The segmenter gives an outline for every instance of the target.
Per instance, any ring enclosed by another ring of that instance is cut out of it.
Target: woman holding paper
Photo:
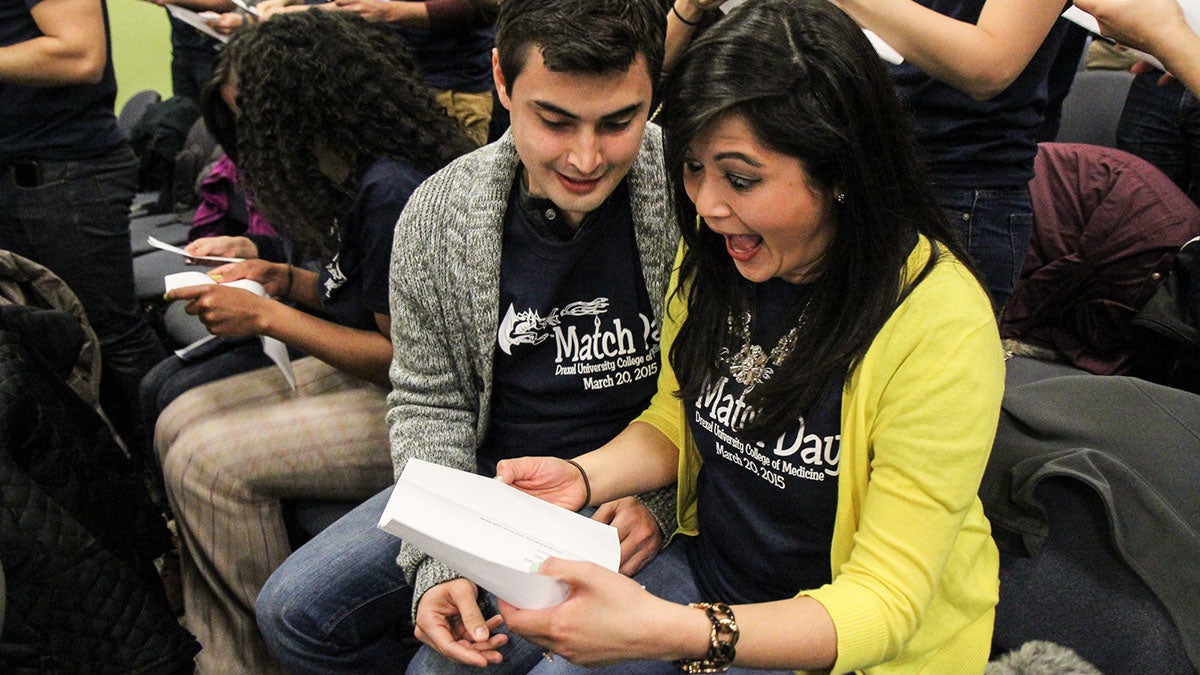
[[[1003,356],[989,301],[930,192],[886,72],[855,23],[825,0],[762,0],[740,6],[690,46],[665,89],[663,123],[685,246],[667,307],[658,393],[645,413],[608,445],[575,459],[526,458],[499,463],[500,479],[571,510],[678,481],[679,526],[670,545],[631,580],[589,563],[549,559],[539,569],[570,584],[570,597],[555,608],[531,611],[504,604],[499,609],[512,632],[578,665],[620,664],[618,672],[716,672],[733,667],[902,673],[982,672],[989,650],[998,584],[998,555],[976,493],[996,428],[1003,385]],[[539,664],[534,673],[573,669],[556,658]]]
[[[156,424],[155,445],[161,459],[168,496],[183,543],[183,587],[186,624],[205,647],[196,661],[202,672],[270,672],[277,669],[258,635],[252,610],[260,586],[290,552],[280,499],[364,500],[392,482],[392,470],[384,415],[391,350],[388,308],[388,275],[393,227],[410,194],[425,177],[471,147],[460,127],[438,107],[403,46],[388,30],[348,15],[314,12],[283,16],[240,33],[221,53],[219,68],[228,78],[214,83],[226,109],[207,109],[210,125],[235,159],[247,187],[266,218],[282,230],[300,262],[278,263],[256,258],[257,247],[246,238],[219,239],[213,247],[194,242],[188,252],[249,258],[215,268],[209,275],[222,282],[248,278],[263,284],[267,297],[217,283],[170,291],[218,337],[270,336],[309,356],[294,361],[294,391],[273,365],[187,390],[164,409]]]

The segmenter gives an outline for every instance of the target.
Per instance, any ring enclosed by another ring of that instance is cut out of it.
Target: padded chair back
[[[1134,75],[1127,71],[1103,70],[1085,70],[1077,73],[1070,90],[1062,105],[1061,124],[1055,140],[1059,142],[1084,143],[1109,147],[1115,147],[1117,127]]]
[[[150,105],[161,101],[161,95],[155,90],[142,90],[133,95],[123,106],[117,118],[118,126],[124,134],[128,138],[132,129],[142,117]]]

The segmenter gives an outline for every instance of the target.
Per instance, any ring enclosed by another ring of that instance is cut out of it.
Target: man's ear
[[[492,54],[492,65],[493,77],[498,99],[504,108],[511,111],[512,107],[507,85],[499,64],[498,51],[493,47]]]

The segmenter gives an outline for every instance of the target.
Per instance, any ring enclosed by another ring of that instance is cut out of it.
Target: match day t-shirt
[[[730,377],[728,365],[723,363],[711,376],[700,398],[684,402],[689,425],[703,461],[697,482],[699,535],[686,541],[688,558],[703,597],[733,603],[762,602],[792,597],[800,591],[821,586],[831,579],[830,550],[836,506],[840,448],[841,377],[830,381],[809,411],[788,431],[772,442],[753,441],[742,434],[742,428],[757,413],[741,399],[745,387]],[[788,310],[804,300],[810,289],[775,279],[756,285],[751,341],[769,353],[783,335],[794,327]],[[743,339],[732,338],[731,352],[737,353]]]
[[[598,447],[619,433],[648,403],[657,381],[660,331],[650,306],[635,237],[627,181],[623,181],[600,207],[586,216],[576,232],[563,223],[561,211],[549,200],[529,196],[518,180],[510,199],[504,227],[500,272],[499,315],[493,377],[492,417],[488,437],[480,451],[481,471],[502,458],[543,454],[569,458]]]

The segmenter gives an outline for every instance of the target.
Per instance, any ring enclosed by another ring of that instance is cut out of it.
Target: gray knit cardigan
[[[399,476],[409,458],[415,457],[467,471],[476,470],[476,451],[489,428],[493,357],[499,320],[499,280],[502,228],[510,194],[520,162],[510,133],[502,139],[458,159],[425,181],[412,195],[396,226],[390,274],[391,333],[395,355],[389,372],[393,386],[387,415],[395,474]],[[664,299],[679,239],[663,163],[661,130],[648,123],[640,152],[628,174],[635,234],[648,295],[660,326]],[[459,575],[405,542],[398,560],[414,590],[414,608],[425,590]],[[667,535],[676,528],[674,491],[671,487],[641,496]]]

